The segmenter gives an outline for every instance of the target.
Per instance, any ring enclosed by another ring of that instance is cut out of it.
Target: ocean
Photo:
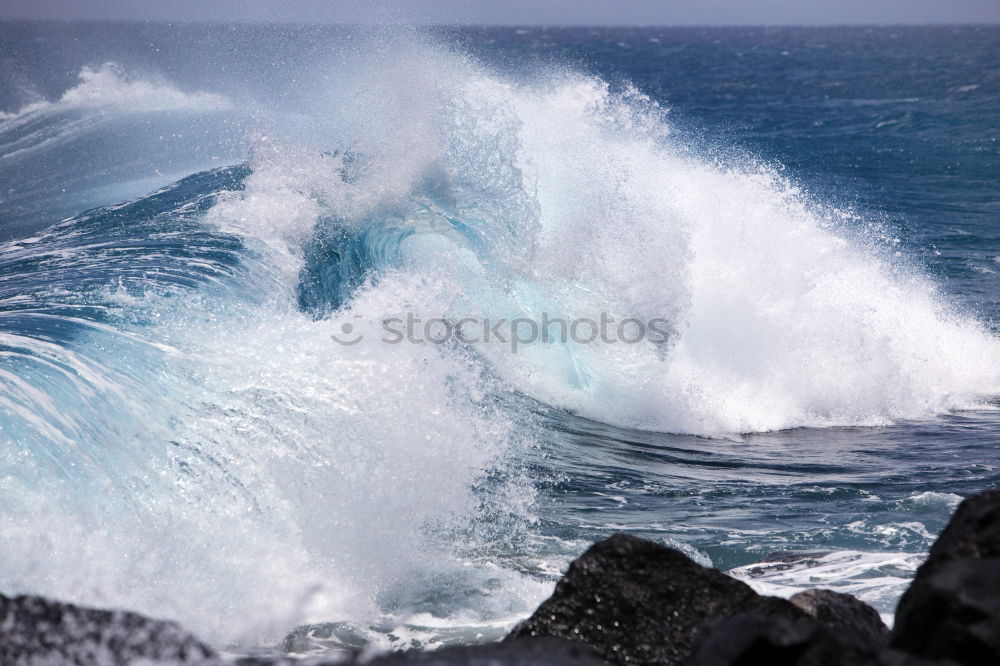
[[[774,595],[817,586],[852,592],[890,619],[898,597],[961,498],[1000,484],[1000,27],[704,28],[415,28],[90,22],[0,24],[0,590],[173,618],[228,651],[424,648],[497,639],[547,597],[562,570],[593,541],[623,531],[667,544]]]

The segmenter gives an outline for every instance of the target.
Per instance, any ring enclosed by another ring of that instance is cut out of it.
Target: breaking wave
[[[1000,390],[1000,346],[979,322],[954,308],[880,227],[816,201],[766,165],[703,161],[671,138],[665,110],[638,91],[559,69],[512,81],[446,49],[403,38],[364,55],[317,94],[325,135],[273,117],[249,136],[246,163],[198,172],[143,197],[76,215],[44,231],[0,246],[0,402],[2,407],[0,587],[174,617],[221,642],[279,636],[297,623],[346,618],[359,627],[469,627],[469,637],[509,624],[530,611],[549,589],[553,567],[532,528],[537,522],[531,465],[539,434],[532,403],[628,428],[716,436],[807,426],[884,424],[981,404]],[[116,64],[81,70],[82,83],[55,102],[41,102],[0,120],[0,164],[78,136],[82,125],[155,112],[168,125],[184,113],[235,113],[227,98],[130,77]],[[579,317],[662,318],[671,324],[667,345],[553,342],[511,349],[506,345],[381,344],[381,321],[409,313],[426,319]],[[348,329],[363,340],[342,347],[330,338]],[[36,128],[39,115],[71,113],[64,118]]]

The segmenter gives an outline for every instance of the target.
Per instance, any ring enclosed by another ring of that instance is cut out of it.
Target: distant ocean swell
[[[88,140],[110,127],[169,126],[181,116],[252,129],[243,162],[194,172],[145,196],[88,211],[0,248],[0,425],[2,434],[0,500],[0,587],[171,616],[221,642],[280,635],[299,622],[345,619],[377,639],[399,644],[492,636],[535,607],[576,545],[538,534],[537,478],[562,473],[547,467],[538,445],[550,411],[632,429],[720,437],[790,428],[886,424],[969,407],[988,408],[1000,390],[1000,343],[977,319],[955,307],[899,251],[891,232],[807,197],[770,167],[702,160],[673,140],[664,109],[634,88],[615,89],[599,79],[556,69],[520,81],[503,77],[453,51],[402,38],[342,71],[325,120],[337,132],[318,139],[285,113],[252,123],[244,107],[226,97],[141,78],[115,63],[81,69],[81,83],[59,98],[0,115],[0,162],[36,168],[50,151],[95,148]],[[345,325],[374,342],[382,336],[381,321],[403,312],[427,319],[579,317],[601,312],[669,323],[669,344],[622,345],[557,341],[511,350],[508,345],[336,345]],[[92,187],[85,174],[66,171],[68,189]]]

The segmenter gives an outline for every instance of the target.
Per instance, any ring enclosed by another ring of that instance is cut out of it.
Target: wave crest
[[[45,111],[60,111],[76,109],[111,110],[136,113],[186,110],[197,111],[220,111],[232,109],[232,103],[227,97],[213,93],[198,91],[186,93],[165,80],[153,81],[141,78],[130,73],[117,62],[106,62],[99,66],[83,66],[78,75],[81,83],[66,91],[56,102],[44,101],[31,103],[14,113],[0,113],[0,120],[8,120]]]

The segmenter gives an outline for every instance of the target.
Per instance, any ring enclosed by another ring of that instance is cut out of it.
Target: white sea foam
[[[135,296],[120,323],[128,336],[95,327],[64,349],[32,347],[46,390],[21,390],[22,376],[2,376],[21,397],[16,413],[56,417],[16,422],[19,446],[2,450],[0,587],[172,617],[223,643],[251,628],[255,640],[278,637],[296,622],[343,619],[404,624],[428,614],[493,627],[530,612],[552,584],[506,568],[494,545],[532,522],[532,491],[508,463],[525,444],[519,423],[529,417],[493,398],[510,388],[606,422],[658,430],[714,435],[812,425],[877,424],[969,406],[1000,389],[998,343],[973,319],[955,311],[931,282],[895,255],[894,241],[849,215],[813,202],[772,168],[702,161],[671,142],[663,110],[634,90],[614,91],[601,80],[555,71],[521,83],[498,77],[453,54],[402,40],[381,45],[357,70],[344,70],[316,105],[339,132],[324,144],[292,142],[277,126],[257,135],[245,190],[223,195],[205,223],[240,235],[257,258],[244,279],[259,291],[253,303],[225,303],[207,293]],[[423,317],[565,315],[663,317],[673,325],[671,345],[534,344],[513,355],[505,344],[464,348],[381,344],[381,319],[408,311]],[[299,310],[295,292],[312,236],[326,223],[347,236],[380,221],[415,233],[391,236],[384,263],[370,266],[360,290],[330,317],[317,320]],[[141,82],[107,67],[85,71],[82,84],[51,105],[90,109],[219,109],[223,99]],[[866,579],[868,555],[826,561],[808,575],[855,581],[863,599],[893,594],[913,563],[907,554],[876,564],[896,572]],[[886,537],[928,539],[913,523]],[[348,332],[365,340],[343,347],[330,338]]]
[[[69,89],[56,101],[39,101],[26,105],[16,112],[0,114],[0,120],[8,120],[45,111],[76,109],[89,109],[137,113],[180,110],[211,111],[225,110],[232,107],[231,101],[224,96],[203,91],[183,92],[167,80],[143,78],[132,73],[116,62],[107,62],[99,66],[83,66],[78,74],[81,83]]]
[[[299,622],[345,619],[391,626],[414,623],[412,616],[432,612],[459,624],[509,625],[545,594],[549,584],[461,555],[462,548],[488,549],[491,516],[516,512],[519,501],[530,507],[531,489],[512,479],[493,497],[472,491],[490,469],[503,469],[517,437],[508,419],[483,404],[487,387],[477,364],[415,347],[382,347],[363,351],[337,346],[329,337],[347,320],[369,334],[372,326],[349,317],[316,322],[277,303],[246,311],[219,311],[219,304],[152,299],[129,307],[145,308],[166,323],[144,337],[168,345],[168,357],[144,346],[137,355],[120,349],[121,370],[111,370],[78,352],[50,349],[51,362],[66,369],[49,383],[49,392],[17,390],[16,412],[40,418],[13,424],[20,447],[7,447],[1,460],[8,479],[0,490],[3,569],[0,586],[6,593],[31,592],[87,604],[121,607],[178,620],[220,644],[246,636],[252,645],[276,640]],[[376,311],[401,294],[436,299],[443,290],[405,276],[359,298],[358,305]],[[69,393],[88,400],[60,418],[72,404],[67,395],[55,406],[51,393]],[[485,590],[474,609],[465,608],[466,589]],[[92,345],[122,347],[127,341],[95,335]],[[429,587],[435,589],[436,601],[420,599]]]
[[[930,491],[923,492],[914,494],[903,501],[903,505],[907,508],[923,513],[939,512],[944,515],[948,515],[955,510],[963,498],[953,493],[945,493]]]
[[[1000,344],[973,318],[955,310],[934,283],[897,253],[893,237],[851,214],[814,202],[773,169],[752,163],[720,165],[699,160],[670,142],[662,110],[634,90],[615,93],[603,81],[557,72],[520,85],[482,71],[462,59],[412,47],[389,62],[369,61],[362,80],[378,82],[374,90],[339,89],[328,112],[365,164],[359,179],[346,183],[339,178],[338,158],[300,147],[270,145],[243,198],[261,210],[239,214],[247,234],[285,237],[292,256],[319,217],[336,218],[347,230],[364,216],[402,213],[419,233],[403,242],[398,252],[402,267],[462,286],[453,308],[438,315],[597,317],[598,313],[670,320],[674,332],[670,346],[549,344],[524,348],[514,356],[505,345],[477,348],[513,386],[544,401],[610,423],[664,431],[716,435],[806,426],[875,425],[975,406],[1000,390]],[[489,241],[488,251],[475,251],[450,231],[448,216],[458,217]],[[415,212],[406,213],[406,200],[416,200]],[[436,200],[424,199],[430,181]],[[431,219],[440,233],[425,233]],[[297,196],[298,205],[280,203]]]
[[[787,597],[804,590],[815,588],[828,589],[852,595],[876,608],[888,626],[892,626],[896,601],[909,584],[911,577],[926,556],[921,553],[836,551],[790,562],[768,562],[751,564],[731,570],[730,574],[748,584],[760,594]]]

